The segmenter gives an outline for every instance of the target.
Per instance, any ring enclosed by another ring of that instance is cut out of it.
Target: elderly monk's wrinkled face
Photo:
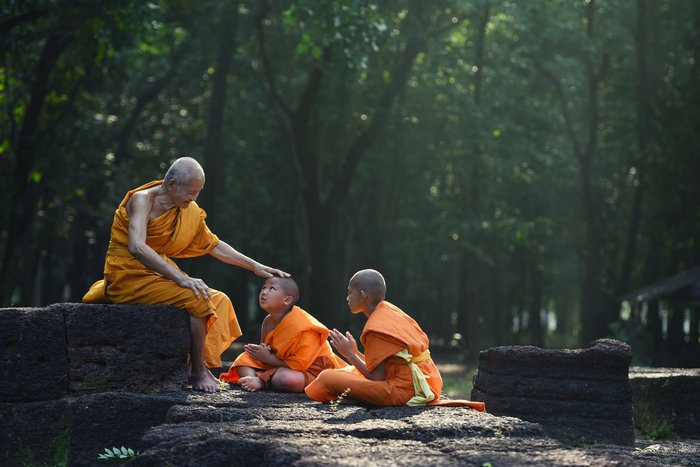
[[[171,196],[177,207],[184,209],[188,207],[191,202],[196,200],[204,185],[204,180],[198,177],[194,177],[185,183],[175,183],[174,188],[171,192]]]
[[[270,313],[281,311],[288,307],[291,303],[292,299],[283,289],[275,278],[270,278],[265,281],[259,294],[259,303],[261,308]]]
[[[365,307],[363,300],[365,296],[361,290],[353,284],[349,284],[347,291],[347,296],[346,300],[351,311],[354,314],[362,313],[364,311]]]

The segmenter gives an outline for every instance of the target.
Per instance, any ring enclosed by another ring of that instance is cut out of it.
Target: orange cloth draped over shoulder
[[[314,317],[298,306],[294,306],[270,332],[264,337],[263,342],[271,347],[278,358],[284,361],[290,369],[304,373],[306,386],[322,371],[331,368],[340,368],[348,365],[344,361],[334,354],[330,345],[327,340],[329,330]],[[223,373],[218,377],[222,380],[232,383],[238,382],[239,378],[237,367],[245,366],[260,370],[257,374],[263,381],[269,381],[279,368],[268,365],[250,356],[247,352],[243,352],[235,359],[228,373]]]
[[[368,370],[373,371],[382,361],[386,361],[386,377],[384,381],[375,381],[368,379],[352,366],[341,369],[323,371],[305,390],[309,397],[320,402],[328,402],[338,399],[340,395],[345,393],[348,398],[376,406],[398,406],[406,404],[417,395],[411,370],[405,359],[394,356],[405,349],[413,357],[414,363],[426,378],[427,382],[435,397],[428,405],[455,405],[468,406],[482,411],[486,408],[482,402],[460,401],[439,401],[443,382],[437,367],[429,356],[429,340],[416,321],[396,306],[387,301],[381,301],[370,315],[363,330],[360,340],[365,350],[365,363]]]
[[[231,301],[224,293],[211,289],[211,299],[197,299],[192,290],[178,286],[175,282],[147,268],[127,250],[129,219],[125,205],[135,192],[161,185],[163,180],[157,180],[146,184],[128,192],[115,212],[104,268],[104,279],[96,281],[82,299],[84,303],[113,303],[168,304],[185,310],[194,317],[207,317],[204,359],[209,367],[221,367],[221,353],[228,348],[232,341],[242,334]],[[218,237],[210,231],[205,222],[206,212],[192,201],[186,209],[174,208],[167,211],[160,216],[148,222],[146,243],[168,263],[179,269],[171,258],[183,258],[200,256],[210,253],[219,243]]]

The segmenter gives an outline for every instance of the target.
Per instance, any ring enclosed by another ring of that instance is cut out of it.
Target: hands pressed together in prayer
[[[269,364],[273,364],[276,362],[277,358],[275,354],[270,346],[266,344],[246,344],[244,347],[245,352],[247,352],[250,356],[263,363]]]
[[[349,360],[350,360],[352,356],[359,354],[357,343],[349,331],[344,334],[336,329],[329,330],[329,339],[332,346],[344,357]]]

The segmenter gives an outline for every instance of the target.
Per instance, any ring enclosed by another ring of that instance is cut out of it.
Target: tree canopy
[[[534,2],[523,0],[422,1],[416,0],[183,1],[7,0],[0,7],[0,199],[0,304],[26,306],[79,300],[92,282],[100,277],[114,209],[127,190],[159,177],[176,157],[190,154],[204,165],[208,182],[198,202],[207,211],[210,228],[241,252],[294,274],[302,288],[300,304],[330,327],[360,329],[344,304],[347,280],[358,268],[380,269],[388,283],[387,297],[422,323],[436,345],[459,346],[472,360],[486,346],[519,343],[546,346],[581,345],[603,336],[649,339],[643,312],[636,310],[631,323],[620,319],[620,294],[700,264],[700,195],[700,89],[699,85],[700,3],[669,0],[587,0]],[[230,295],[248,335],[258,317],[256,276],[209,259],[185,260],[180,266]],[[695,346],[698,322],[682,306],[664,311],[695,327]]]

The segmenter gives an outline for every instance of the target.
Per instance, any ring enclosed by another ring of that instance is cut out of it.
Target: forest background
[[[92,282],[100,278],[114,210],[127,190],[161,177],[174,158],[189,154],[203,163],[208,179],[198,202],[208,213],[209,228],[244,254],[292,273],[302,286],[301,305],[331,327],[359,332],[363,323],[347,311],[345,294],[348,277],[359,268],[379,269],[388,281],[388,298],[420,321],[436,348],[453,348],[473,363],[479,350],[495,345],[528,344],[549,347],[579,346],[606,335],[632,342],[637,363],[652,363],[665,346],[649,332],[650,313],[619,300],[623,293],[700,264],[700,79],[700,2],[689,0],[526,0],[422,1],[318,0],[278,1],[2,0],[0,12],[0,306],[37,306],[79,300]],[[182,268],[232,297],[247,339],[256,340],[262,312],[256,304],[260,278],[208,258],[177,261]],[[697,349],[698,311],[662,307],[653,322],[663,319],[666,340],[672,328],[683,331],[684,344]]]

